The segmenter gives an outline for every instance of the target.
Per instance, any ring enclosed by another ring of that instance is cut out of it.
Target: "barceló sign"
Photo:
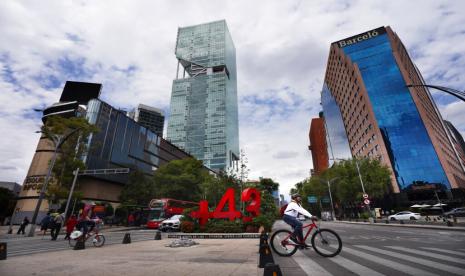
[[[241,195],[241,202],[249,202],[245,209],[251,216],[244,216],[240,211],[236,210],[235,198],[234,189],[228,188],[219,203],[213,212],[209,212],[208,204],[208,200],[203,200],[199,202],[199,210],[197,211],[191,212],[191,216],[198,219],[200,225],[205,225],[209,219],[228,219],[231,221],[242,218],[243,222],[249,222],[255,217],[259,215],[260,211],[260,206],[261,200],[260,193],[257,189],[251,188],[244,189]]]

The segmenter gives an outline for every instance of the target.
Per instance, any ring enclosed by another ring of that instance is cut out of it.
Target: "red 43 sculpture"
[[[241,202],[250,202],[245,209],[251,216],[243,216],[240,211],[236,210],[234,188],[228,188],[219,203],[213,212],[209,212],[207,200],[203,200],[199,202],[199,210],[197,211],[191,212],[191,216],[198,219],[201,226],[205,225],[210,218],[219,219],[223,219],[227,218],[231,221],[241,218],[244,222],[248,222],[252,220],[252,218],[258,216],[260,212],[260,199],[261,201],[260,193],[257,189],[251,188],[244,189],[241,195]],[[227,203],[227,209],[225,210],[226,205]]]

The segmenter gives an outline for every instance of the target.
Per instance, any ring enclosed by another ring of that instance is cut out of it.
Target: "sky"
[[[280,184],[281,193],[287,195],[291,187],[308,177],[312,166],[308,135],[311,118],[317,117],[320,110],[320,96],[331,42],[382,26],[390,26],[400,37],[427,83],[465,90],[465,1],[241,1],[153,1],[113,0],[90,1],[50,0],[34,1],[2,0],[0,6],[0,180],[23,183],[39,139],[40,115],[33,109],[46,107],[58,101],[66,80],[103,83],[101,97],[115,107],[129,110],[141,103],[163,109],[168,114],[172,82],[176,75],[177,60],[174,54],[177,28],[225,19],[235,44],[237,62],[240,148],[244,150],[248,161],[249,179],[269,177]],[[444,118],[450,121],[465,136],[465,103],[447,94],[431,91]]]

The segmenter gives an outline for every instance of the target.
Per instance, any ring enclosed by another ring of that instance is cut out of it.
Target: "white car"
[[[180,229],[180,219],[184,216],[182,215],[175,215],[171,217],[170,218],[163,221],[162,222],[159,228],[160,228],[161,231],[179,231]]]
[[[418,213],[414,213],[409,211],[402,211],[388,217],[388,219],[392,221],[399,220],[419,220],[421,217],[422,216]]]

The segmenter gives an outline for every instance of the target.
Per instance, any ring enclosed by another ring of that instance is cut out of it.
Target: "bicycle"
[[[105,241],[105,236],[94,229],[86,234],[86,236],[84,239],[84,244],[89,238],[93,237],[92,242],[95,247],[101,247],[104,245]],[[69,246],[74,247],[79,239],[80,239],[84,238],[82,237],[83,233],[78,230],[76,230],[71,233],[69,240]]]
[[[305,248],[310,247],[305,242],[313,229],[316,229],[311,238],[311,244],[315,251],[320,255],[324,257],[333,257],[339,254],[342,249],[342,242],[339,236],[335,231],[328,229],[320,229],[316,223],[316,219],[312,218],[312,223],[303,226],[303,229],[310,228],[304,237]],[[273,233],[270,240],[271,246],[274,252],[281,256],[292,256],[301,245],[296,244],[290,239],[292,232],[284,228]]]

